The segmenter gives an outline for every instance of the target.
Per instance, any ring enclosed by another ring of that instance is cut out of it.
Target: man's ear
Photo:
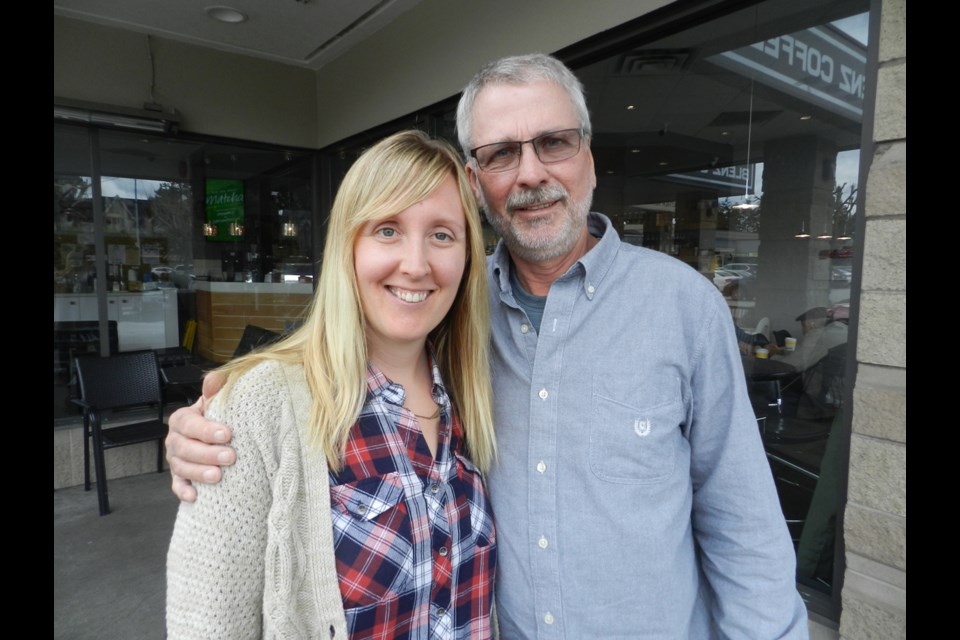
[[[480,187],[478,175],[472,162],[469,162],[464,166],[476,201],[479,203],[483,200],[480,194]]]

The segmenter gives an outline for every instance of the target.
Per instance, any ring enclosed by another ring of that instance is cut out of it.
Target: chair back
[[[87,404],[100,410],[121,408],[147,404],[162,403],[162,397],[159,368],[156,355],[153,351],[140,351],[124,353],[104,358],[91,356],[77,358],[76,363],[81,397]]]
[[[268,345],[282,338],[282,334],[254,325],[247,324],[233,355],[234,358],[244,355],[257,348],[263,346]]]

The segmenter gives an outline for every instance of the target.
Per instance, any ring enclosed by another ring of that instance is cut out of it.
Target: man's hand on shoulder
[[[197,498],[197,493],[191,482],[218,483],[222,477],[221,466],[234,464],[237,454],[228,444],[232,437],[230,429],[222,424],[208,420],[203,416],[211,399],[223,386],[226,380],[221,374],[211,373],[204,378],[203,395],[193,406],[180,408],[170,416],[168,434],[166,440],[166,456],[172,476],[172,490],[180,500],[192,502]]]

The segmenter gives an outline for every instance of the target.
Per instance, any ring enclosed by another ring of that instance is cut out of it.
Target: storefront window
[[[55,422],[75,419],[78,410],[69,400],[76,395],[72,361],[78,354],[186,347],[195,361],[208,368],[229,359],[236,351],[246,328],[251,325],[280,335],[294,328],[311,298],[319,257],[314,251],[312,156],[306,152],[210,142],[172,139],[114,130],[55,125],[54,216],[54,358]]]
[[[784,512],[798,555],[798,582],[803,592],[833,595],[839,501],[840,456],[845,410],[850,288],[853,277],[854,221],[858,212],[859,158],[866,59],[867,4],[849,3],[799,7],[787,2],[765,2],[692,28],[618,51],[615,55],[576,69],[586,89],[594,130],[592,145],[598,179],[593,208],[610,216],[625,241],[670,254],[711,280],[727,301],[740,338],[746,380]]]

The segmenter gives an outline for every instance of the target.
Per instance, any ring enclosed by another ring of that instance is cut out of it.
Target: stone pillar
[[[865,227],[857,352],[857,375],[855,385],[847,502],[844,518],[846,569],[842,594],[841,637],[852,639],[897,639],[906,637],[906,137],[906,0],[884,0],[881,13],[877,91],[873,136],[876,146],[866,188]]]

